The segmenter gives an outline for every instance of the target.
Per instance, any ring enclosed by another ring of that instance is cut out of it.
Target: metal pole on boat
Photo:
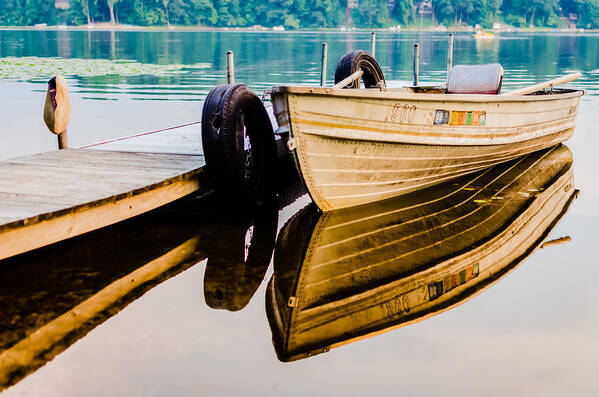
[[[226,54],[227,56],[227,80],[228,84],[234,84],[235,79],[234,74],[234,58],[233,51],[229,50],[228,50]]]
[[[413,86],[418,86],[419,76],[419,63],[420,59],[419,54],[419,45],[415,43],[414,48],[413,71]]]
[[[453,51],[454,39],[453,32],[449,34],[448,54],[447,76],[449,77],[449,73],[451,72],[453,61]]]
[[[371,55],[374,59],[375,55],[375,50],[376,38],[376,34],[375,32],[371,32]]]
[[[328,45],[325,41],[322,46],[322,56],[321,77],[321,86],[325,86],[326,85],[326,81],[327,55],[327,49]]]

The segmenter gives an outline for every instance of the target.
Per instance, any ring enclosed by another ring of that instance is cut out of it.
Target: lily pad
[[[76,58],[59,58],[21,57],[8,57],[0,59],[0,79],[15,81],[28,81],[40,79],[47,79],[57,74],[75,77],[110,76],[139,76],[143,75],[162,76],[169,76],[187,73],[191,70],[204,69],[208,68],[212,65],[208,63],[201,63],[188,65],[174,64],[161,65],[157,64],[146,64],[131,60],[86,59]]]

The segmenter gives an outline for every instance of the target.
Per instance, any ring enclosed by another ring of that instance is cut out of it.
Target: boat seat
[[[473,65],[457,65],[452,68],[448,77],[446,93],[451,94],[500,94],[504,70],[500,64],[494,63],[495,64]]]

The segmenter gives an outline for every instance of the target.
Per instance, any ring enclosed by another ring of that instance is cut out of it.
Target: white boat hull
[[[290,132],[289,145],[301,175],[314,201],[324,211],[364,204],[407,193],[469,173],[539,150],[555,145],[568,139],[573,133],[577,111],[582,91],[573,91],[555,95],[513,96],[423,94],[370,90],[336,90],[321,88],[291,87],[275,87],[271,92],[280,132]]]

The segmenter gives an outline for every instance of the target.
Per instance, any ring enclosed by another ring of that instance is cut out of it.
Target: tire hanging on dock
[[[217,86],[210,91],[203,106],[202,123],[202,142],[208,175],[217,191],[236,201],[258,202],[271,193],[273,184],[272,177],[273,166],[276,158],[276,150],[273,129],[268,114],[259,97],[243,84]]]
[[[374,58],[365,51],[361,50],[347,52],[339,61],[336,67],[335,76],[335,85],[359,70],[363,71],[362,79],[364,83],[365,88],[374,88],[382,81],[384,85],[385,79],[382,70]],[[349,88],[360,88],[360,80],[355,80],[352,84],[347,86]]]

